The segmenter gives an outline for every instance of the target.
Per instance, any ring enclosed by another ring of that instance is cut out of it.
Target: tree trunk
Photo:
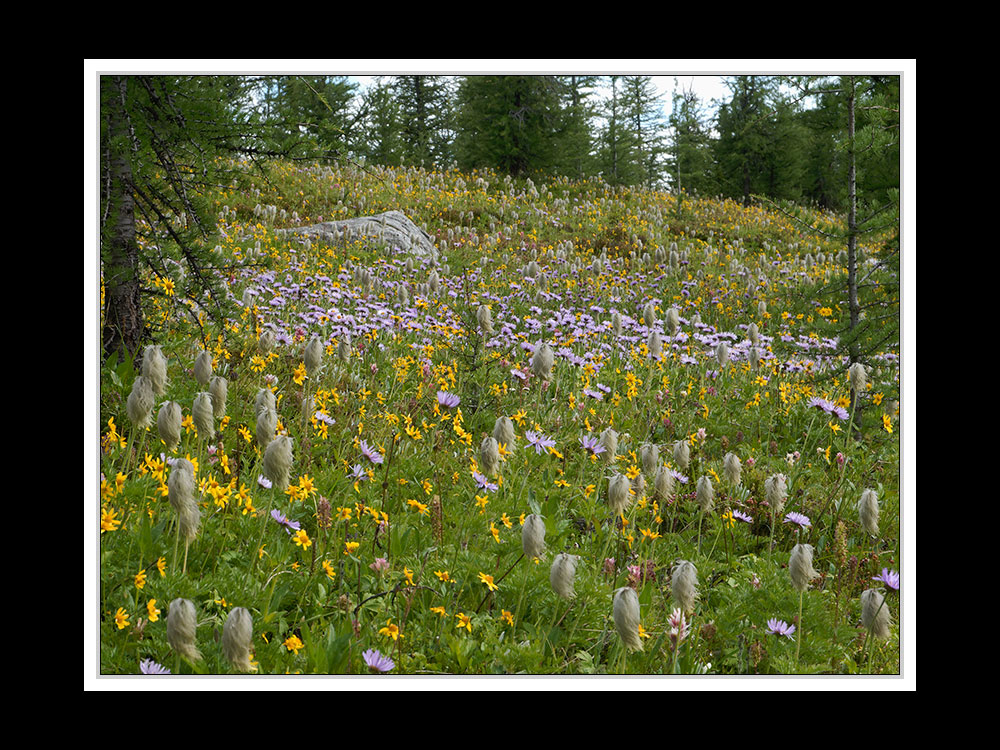
[[[107,176],[109,208],[105,225],[102,229],[102,243],[105,247],[104,260],[105,309],[102,344],[105,357],[114,353],[136,355],[144,333],[138,272],[139,255],[135,232],[134,199],[132,191],[132,173],[128,153],[131,143],[125,107],[127,80],[121,77],[102,78],[102,87],[108,95],[108,144],[104,151],[106,162],[104,170]]]
[[[848,133],[848,199],[849,203],[848,226],[848,286],[851,340],[849,346],[849,358],[851,366],[859,361],[859,347],[856,331],[859,324],[860,316],[857,287],[857,218],[855,128],[855,112],[856,84],[854,76],[848,76],[847,81]],[[853,428],[856,436],[860,436],[861,422],[861,404],[857,394],[852,392],[852,400],[855,404]]]

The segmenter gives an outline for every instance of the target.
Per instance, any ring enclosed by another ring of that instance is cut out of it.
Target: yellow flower
[[[156,562],[156,566],[161,577],[165,577],[166,563],[165,558],[161,556]]]
[[[115,622],[119,630],[123,629],[129,626],[128,615],[124,609],[119,607],[114,617]]]
[[[290,651],[297,655],[300,649],[304,648],[304,644],[296,634],[291,634],[282,644]]]
[[[399,627],[392,623],[391,619],[387,621],[387,625],[379,630],[379,634],[391,637],[395,641],[399,638],[403,637],[399,631]]]
[[[460,628],[465,627],[471,634],[472,630],[471,621],[471,617],[464,614],[465,613],[459,612],[455,617],[460,621],[456,624],[456,628]]]
[[[502,610],[501,619],[505,622],[512,626],[514,625],[514,622],[512,613],[506,610]]]
[[[102,535],[106,531],[112,531],[116,530],[120,527],[122,522],[117,517],[117,511],[110,508],[101,508],[101,531]]]
[[[345,542],[345,549],[344,554],[349,555],[353,553],[360,545],[358,542],[349,541],[351,542]]]
[[[149,617],[149,622],[158,622],[158,616],[161,612],[161,610],[155,607],[157,599],[150,599],[147,604],[147,609]]]
[[[481,582],[485,584],[491,592],[498,590],[498,586],[494,583],[494,579],[492,575],[488,575],[481,572],[480,571],[478,575]]]
[[[304,362],[299,364],[299,365],[294,372],[293,377],[294,382],[298,385],[302,385],[307,375],[307,371]]]
[[[298,529],[293,536],[294,543],[304,549],[306,549],[311,546],[312,542],[304,529]]]
[[[882,417],[883,427],[887,433],[892,434],[893,430],[892,423],[890,418],[887,414],[883,414]]]
[[[146,573],[145,569],[141,570],[135,575],[134,580],[135,586],[140,590],[144,588],[146,581]]]
[[[413,576],[413,571],[404,566],[403,572],[406,582],[408,586],[415,586],[412,576]]]
[[[437,614],[442,617],[447,616],[446,609],[442,606],[436,606],[430,608],[430,612],[431,611]]]
[[[451,581],[449,572],[446,570],[444,571],[435,571],[435,575],[439,578],[439,580],[443,582],[447,582]]]
[[[655,540],[661,536],[658,532],[653,531],[649,528],[645,529],[640,529],[643,539]]]

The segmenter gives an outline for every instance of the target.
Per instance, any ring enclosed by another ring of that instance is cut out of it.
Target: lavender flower
[[[556,445],[555,440],[547,437],[543,434],[532,431],[526,431],[525,437],[528,441],[535,449],[537,454],[543,454],[550,448]]]
[[[888,570],[887,568],[883,568],[880,574],[872,579],[873,580],[882,582],[887,588],[893,591],[898,591],[900,586],[900,576],[898,572]]]
[[[736,519],[742,521],[748,524],[752,524],[752,517],[745,513],[739,510],[732,510],[732,516]]]
[[[790,625],[785,622],[774,618],[768,620],[767,624],[769,631],[773,634],[781,636],[785,636],[791,639],[792,635],[796,629],[795,625]]]
[[[458,395],[443,391],[438,391],[437,398],[439,404],[448,408],[452,408],[459,405],[461,399]]]
[[[160,675],[164,675],[171,674],[170,670],[157,663],[151,659],[145,659],[141,661],[139,666],[141,674]]]
[[[387,656],[383,655],[376,649],[370,649],[363,652],[362,656],[367,666],[372,672],[383,673],[390,671],[395,667],[394,661]]]
[[[497,484],[489,482],[486,476],[478,472],[473,472],[473,477],[480,488],[490,491],[495,491],[499,488]]]
[[[360,447],[363,454],[374,464],[382,464],[384,461],[384,457],[362,440],[360,443]]]
[[[580,437],[580,443],[583,448],[590,451],[592,455],[596,455],[605,452],[606,448],[601,444],[600,439],[592,436]]]
[[[294,531],[300,530],[301,526],[299,522],[289,519],[276,509],[272,509],[270,512],[272,519],[280,525],[284,527],[289,535]]]
[[[811,527],[811,522],[809,518],[803,514],[795,512],[790,512],[785,516],[784,523],[792,523],[798,525],[801,529]]]

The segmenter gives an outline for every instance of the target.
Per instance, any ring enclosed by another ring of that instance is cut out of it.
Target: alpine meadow
[[[323,675],[376,682],[414,676],[571,676],[584,681],[655,674],[668,690],[699,676],[901,676],[903,569],[901,298],[900,75],[732,76],[714,111],[689,90],[661,98],[646,76],[383,76],[364,90],[345,76],[100,75],[97,85],[100,309],[94,369],[99,370],[98,443],[85,444],[86,481],[96,485],[84,536],[96,538],[95,602],[85,596],[85,618],[96,622],[98,673],[154,679]]]

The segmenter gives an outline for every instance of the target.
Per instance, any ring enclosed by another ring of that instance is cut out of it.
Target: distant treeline
[[[469,171],[486,168],[516,177],[547,175],[583,178],[599,176],[611,185],[659,187],[701,196],[719,196],[749,203],[755,195],[842,211],[848,203],[846,98],[839,76],[725,76],[728,98],[707,103],[690,91],[676,90],[670,101],[658,92],[650,76],[440,76],[412,75],[380,77],[365,90],[345,76],[305,76],[244,76],[232,90],[239,91],[242,114],[250,113],[267,134],[262,150],[313,152],[375,164]],[[899,76],[851,76],[857,95],[857,130],[878,134],[865,153],[859,153],[858,192],[876,202],[899,186]]]

